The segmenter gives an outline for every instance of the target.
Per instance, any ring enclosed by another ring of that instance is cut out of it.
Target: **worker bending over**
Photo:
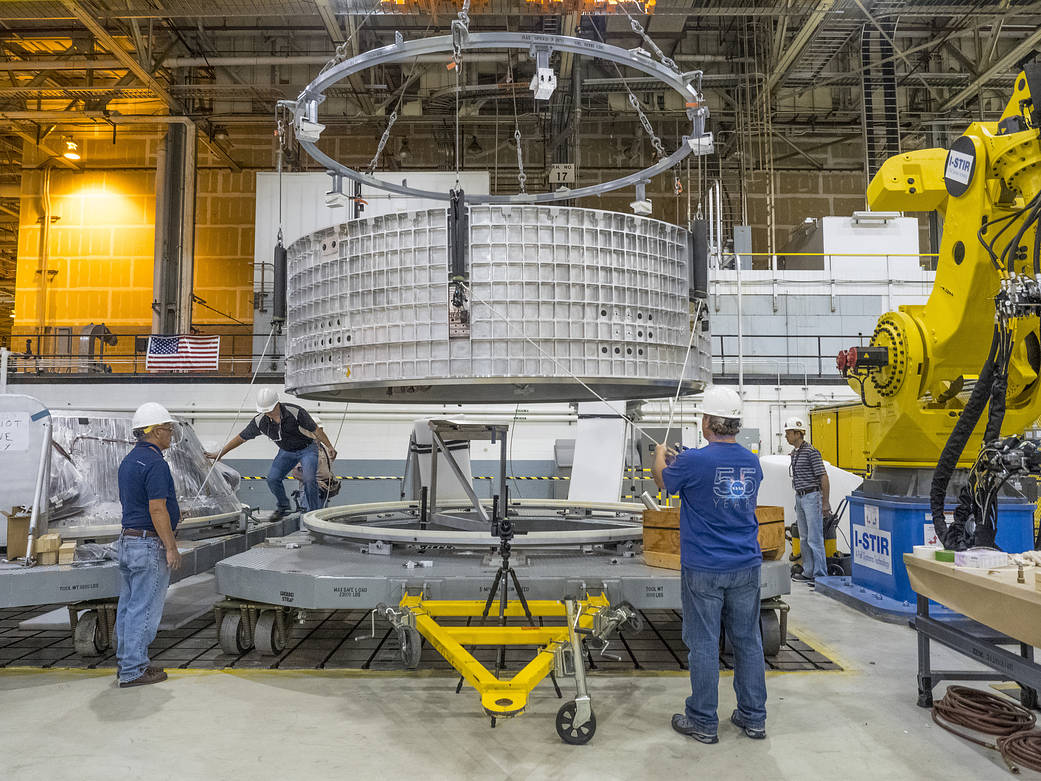
[[[276,499],[276,510],[271,519],[278,520],[290,512],[290,505],[283,481],[299,462],[301,467],[305,501],[308,510],[317,510],[322,506],[317,483],[318,450],[316,441],[320,441],[328,450],[331,459],[336,459],[336,451],[324,432],[305,409],[295,404],[279,402],[278,395],[272,388],[261,388],[257,395],[257,414],[244,429],[224,446],[219,453],[205,453],[210,459],[219,459],[245,442],[263,434],[278,445],[279,451],[272,463],[266,478],[269,489]]]
[[[785,434],[787,442],[792,446],[790,472],[795,492],[795,506],[802,561],[802,573],[793,575],[793,580],[814,585],[817,577],[827,576],[827,561],[824,539],[823,516],[831,513],[829,497],[830,486],[825,466],[819,451],[805,440],[806,424],[799,417],[789,417],[785,423]]]
[[[689,650],[691,694],[686,701],[685,711],[672,716],[672,729],[706,744],[717,744],[720,621],[733,647],[735,666],[733,684],[738,704],[730,719],[750,738],[765,739],[766,704],[765,663],[759,626],[761,550],[758,543],[757,496],[763,473],[757,457],[735,441],[741,425],[742,401],[734,391],[720,387],[707,388],[700,411],[702,434],[709,443],[703,448],[686,450],[678,455],[664,444],[656,446],[652,472],[658,488],[680,496],[681,583],[683,612],[683,639]]]
[[[158,403],[148,402],[139,407],[132,417],[132,428],[137,444],[121,462],[118,472],[119,495],[122,508],[122,529],[117,545],[121,587],[116,615],[117,675],[120,687],[146,685],[166,680],[167,676],[163,669],[149,665],[148,650],[156,635],[162,614],[171,571],[179,568],[181,561],[174,534],[180,515],[172,473],[162,453],[172,445],[175,424],[169,412]]]

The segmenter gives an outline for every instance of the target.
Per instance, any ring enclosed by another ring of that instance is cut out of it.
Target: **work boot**
[[[152,684],[167,680],[167,674],[162,669],[151,667],[147,667],[143,673],[138,677],[130,681],[119,683],[120,688],[125,688]]]
[[[700,731],[690,719],[684,714],[674,714],[671,722],[673,729],[681,734],[691,737],[700,742],[707,744],[713,744],[718,743],[718,735]]]
[[[760,728],[748,726],[741,718],[738,711],[734,710],[731,715],[730,719],[733,724],[741,729],[748,738],[760,740],[766,738],[766,733],[765,728]]]
[[[797,582],[806,583],[812,586],[815,582],[814,579],[800,572],[792,575],[791,577],[792,581]]]
[[[282,519],[286,517],[290,514],[290,510],[287,508],[277,508],[271,515],[269,519],[271,521],[277,521]]]

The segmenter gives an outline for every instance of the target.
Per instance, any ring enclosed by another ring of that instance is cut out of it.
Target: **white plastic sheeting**
[[[78,526],[119,524],[122,515],[118,489],[118,470],[120,462],[135,445],[131,429],[131,414],[89,411],[52,410],[54,447],[51,462],[51,527],[58,531],[66,523]],[[205,458],[201,444],[191,426],[181,421],[179,439],[164,453],[173,475],[182,517],[187,518],[234,513],[240,509],[240,503],[227,479],[216,469],[210,474],[211,463]],[[205,488],[200,491],[203,480],[207,480]]]
[[[758,494],[758,504],[784,507],[786,525],[796,522],[795,507],[795,495],[789,471],[790,463],[790,455],[770,455],[759,458],[764,474],[764,478]],[[842,500],[862,484],[863,478],[858,475],[836,467],[825,461],[825,465],[830,483],[830,503],[833,510],[838,508]],[[839,550],[849,551],[849,520],[848,509],[840,520],[837,532],[837,545]]]

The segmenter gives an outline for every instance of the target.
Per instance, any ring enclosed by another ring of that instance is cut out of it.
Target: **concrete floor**
[[[184,779],[503,778],[675,779],[697,777],[713,779],[981,779],[1010,777],[998,754],[964,742],[934,725],[928,711],[915,706],[915,636],[906,626],[879,623],[797,584],[791,599],[791,629],[846,668],[840,672],[769,673],[768,740],[749,741],[726,721],[735,702],[728,674],[720,680],[720,743],[708,747],[671,731],[670,715],[681,709],[688,685],[685,675],[597,675],[590,685],[598,726],[593,742],[580,748],[562,744],[552,725],[559,703],[548,683],[535,691],[528,714],[490,729],[472,689],[455,696],[453,679],[419,675],[309,671],[175,671],[164,684],[120,691],[110,671],[0,671],[0,743],[6,750],[0,777],[7,779]],[[940,663],[966,667],[967,660],[936,651]]]

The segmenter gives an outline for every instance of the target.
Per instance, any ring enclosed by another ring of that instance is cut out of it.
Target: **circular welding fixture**
[[[303,398],[328,401],[470,403],[527,403],[662,398],[701,390],[711,375],[711,339],[699,320],[706,314],[700,299],[692,298],[691,233],[677,226],[647,217],[563,206],[454,204],[444,208],[360,218],[301,237],[289,246],[286,390]]]
[[[660,154],[657,163],[635,173],[606,182],[572,190],[565,187],[547,193],[503,195],[466,194],[468,203],[546,203],[598,195],[631,186],[640,187],[654,177],[675,167],[690,154],[706,155],[713,151],[712,135],[705,128],[709,112],[700,89],[702,71],[681,72],[654,60],[643,49],[626,50],[599,42],[567,36],[501,32],[471,33],[454,23],[452,35],[405,40],[366,52],[328,67],[303,89],[295,102],[289,101],[279,104],[292,109],[294,134],[302,149],[334,176],[333,190],[341,193],[344,178],[378,189],[414,198],[450,200],[453,193],[423,190],[379,179],[346,166],[319,150],[317,143],[325,127],[319,122],[318,107],[326,98],[326,92],[340,81],[375,66],[403,62],[438,54],[455,55],[446,59],[446,64],[458,60],[454,66],[458,70],[468,51],[495,49],[527,51],[538,62],[538,70],[532,84],[536,98],[548,98],[544,84],[556,81],[549,66],[549,56],[554,51],[604,60],[639,71],[660,81],[682,97],[690,124],[690,132],[670,155]],[[647,121],[641,111],[641,122]]]
[[[499,546],[500,538],[492,536],[490,523],[480,528],[482,522],[468,501],[439,502],[439,515],[421,524],[421,507],[419,501],[401,501],[328,507],[303,514],[301,526],[316,535],[362,543],[383,543],[389,545],[445,546],[451,549],[493,549]],[[510,500],[509,509],[518,533],[509,541],[512,548],[566,548],[634,542],[642,539],[642,505],[629,503],[597,503],[542,499]],[[474,525],[474,530],[457,528],[462,524]],[[493,502],[487,500],[481,503],[490,511]]]

